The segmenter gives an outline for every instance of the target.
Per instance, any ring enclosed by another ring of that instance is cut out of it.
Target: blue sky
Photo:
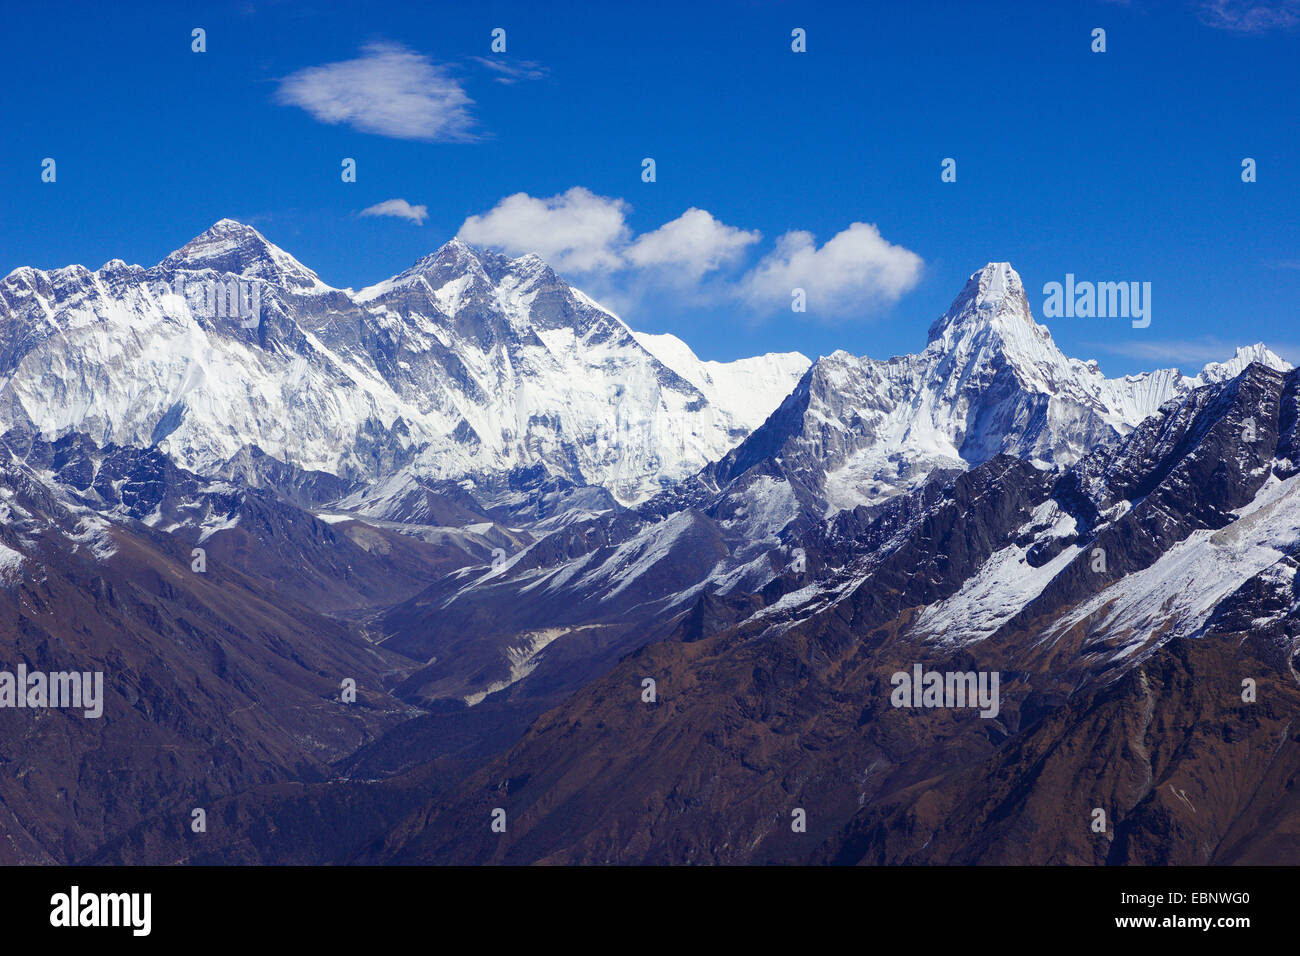
[[[1300,237],[1299,4],[1296,0],[1033,3],[507,3],[491,3],[142,5],[51,4],[8,11],[0,43],[0,271],[124,259],[149,266],[223,216],[249,222],[336,286],[360,288],[397,272],[455,235],[512,252],[535,250],[640,330],[678,333],[704,358],[726,359],[773,350],[891,355],[922,348],[927,327],[986,260],[1009,260],[1022,275],[1040,322],[1046,281],[1150,281],[1152,325],[1135,330],[1125,318],[1047,319],[1061,348],[1116,375],[1171,363],[1189,370],[1258,339],[1299,361]],[[417,210],[408,217],[360,213],[395,199]],[[807,313],[792,313],[790,289],[806,288]],[[957,182],[940,182],[943,158],[957,160]],[[342,158],[357,160],[357,182],[341,182]],[[56,159],[57,182],[40,182],[44,157]],[[191,52],[192,28],[205,29],[207,52]],[[1257,182],[1242,183],[1243,158],[1257,161]],[[792,29],[806,30],[807,52],[791,51]],[[506,52],[491,52],[492,29],[506,30]],[[642,182],[643,158],[656,160],[656,182]],[[1106,53],[1091,52],[1096,27],[1106,29]]]

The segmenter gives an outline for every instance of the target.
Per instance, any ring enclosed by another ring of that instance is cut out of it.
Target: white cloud
[[[471,244],[491,246],[512,255],[535,252],[561,271],[608,274],[633,269],[671,268],[674,278],[696,279],[733,261],[760,235],[721,223],[706,211],[693,207],[678,218],[635,238],[626,220],[631,207],[622,199],[601,196],[577,186],[559,195],[541,199],[521,192],[504,198],[489,212],[468,218],[459,231],[460,237]]]
[[[692,207],[679,217],[636,239],[627,250],[626,259],[634,265],[641,267],[670,266],[686,277],[697,280],[706,273],[733,262],[751,245],[760,239],[759,231],[747,231],[721,223],[707,211]]]
[[[915,253],[885,240],[875,225],[855,222],[818,248],[812,234],[805,231],[788,232],[778,240],[776,247],[742,280],[741,293],[750,304],[763,311],[789,308],[793,289],[805,289],[808,314],[835,317],[862,313],[893,302],[916,285],[920,278],[924,261]]]
[[[418,225],[422,225],[427,216],[427,205],[413,205],[404,199],[395,198],[371,206],[361,211],[358,215],[363,217],[382,216],[406,219]]]
[[[735,274],[741,258],[761,237],[759,232],[723,224],[707,211],[695,207],[651,231],[635,237],[626,220],[631,207],[622,199],[600,196],[584,188],[576,187],[547,199],[519,193],[503,198],[489,212],[467,218],[457,235],[470,244],[495,248],[509,255],[538,254],[560,272],[580,277],[593,291],[627,306],[657,289],[698,301],[743,301],[764,315],[789,307],[793,288],[805,289],[809,316],[827,318],[864,314],[895,301],[918,283],[923,263],[919,255],[884,240],[874,225],[855,222],[818,249],[811,232],[787,232],[749,273]]]
[[[346,123],[360,131],[403,139],[430,141],[464,141],[473,139],[469,109],[473,102],[445,67],[398,44],[374,43],[364,46],[360,58],[301,69],[282,80],[276,96],[278,102],[303,108],[317,119],[330,124]]]
[[[536,198],[522,192],[506,197],[486,214],[468,217],[457,234],[468,243],[498,248],[510,255],[536,253],[559,271],[589,272],[615,270],[623,266],[621,252],[631,233],[625,222],[628,204],[622,200],[599,196],[582,187],[574,187],[563,193],[546,199]]]

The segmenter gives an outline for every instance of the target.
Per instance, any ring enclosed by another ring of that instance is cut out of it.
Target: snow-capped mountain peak
[[[266,280],[298,293],[331,290],[314,272],[285,251],[268,240],[252,227],[224,217],[159,263],[158,270],[165,272],[180,270],[196,271],[211,270],[216,273]]]
[[[1238,347],[1234,356],[1226,362],[1214,362],[1207,364],[1195,378],[1197,385],[1210,384],[1234,378],[1252,363],[1258,363],[1279,371],[1286,371],[1291,368],[1290,363],[1278,356],[1261,342],[1250,346]]]
[[[1098,446],[1126,434],[1170,399],[1201,385],[1234,376],[1255,360],[1284,371],[1288,365],[1261,345],[1241,350],[1228,362],[1209,366],[1194,379],[1173,368],[1108,380],[1097,364],[1066,357],[1055,344],[1048,329],[1034,320],[1021,278],[1007,262],[991,262],[972,274],[948,310],[932,324],[924,351],[881,361],[839,351],[816,362],[778,412],[717,467],[715,476],[725,482],[762,462],[777,461],[798,483],[821,497],[830,511],[878,502],[921,485],[935,470],[966,469],[1002,453],[1021,457],[1041,467],[1066,466]]]
[[[966,285],[947,311],[930,328],[926,351],[948,357],[947,361],[965,378],[972,367],[998,360],[1010,364],[1023,380],[1034,383],[1041,391],[1051,391],[1053,379],[1069,378],[1077,373],[1074,364],[1059,351],[1047,328],[1034,320],[1022,280],[1016,271],[1007,262],[991,262],[971,275]]]
[[[766,417],[792,387],[808,361],[802,358],[764,356],[732,363],[702,363],[687,349],[653,348],[654,337],[640,338],[622,319],[564,281],[536,254],[509,258],[454,239],[395,277],[362,290],[353,299],[369,311],[389,339],[381,365],[395,369],[386,375],[406,399],[424,403],[441,416],[443,434],[455,433],[455,446],[427,459],[438,477],[456,477],[448,465],[468,455],[491,456],[495,467],[520,467],[543,456],[567,479],[604,486],[624,501],[638,500],[693,472],[726,451]],[[440,449],[446,439],[438,436],[432,446]]]
[[[210,475],[250,448],[295,467],[361,482],[384,480],[406,469],[421,479],[466,481],[498,500],[527,496],[540,481],[601,487],[629,503],[694,473],[740,441],[792,388],[807,360],[762,357],[738,363],[665,362],[618,317],[567,284],[538,256],[507,258],[454,239],[397,276],[357,293],[326,287],[312,271],[247,225],[223,219],[147,271],[112,260],[97,275],[78,265],[51,271],[18,269],[0,283],[0,432],[17,425],[53,440],[74,431],[127,447],[148,447],[166,439],[169,456],[186,467]],[[247,278],[257,296],[239,294],[237,316],[228,297],[191,295],[201,282]]]
[[[972,327],[996,323],[1010,329],[1017,322],[1037,327],[1032,318],[1027,297],[1019,274],[1006,262],[991,262],[971,275],[965,286],[947,311],[933,323],[929,331],[929,342],[958,335]]]
[[[521,276],[537,272],[534,262],[546,265],[535,256],[512,259],[474,248],[458,238],[453,238],[431,253],[422,257],[405,270],[390,278],[363,289],[353,297],[359,302],[373,302],[400,290],[415,288],[433,294],[436,304],[445,314],[453,316],[461,305],[472,304],[476,293],[480,297],[490,294],[493,288],[507,275]]]

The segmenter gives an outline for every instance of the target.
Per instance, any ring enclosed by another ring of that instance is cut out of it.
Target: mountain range
[[[1189,375],[1170,369],[1113,379],[1058,350],[1008,262],[975,271],[918,353],[890,358],[772,354],[726,363],[702,361],[675,336],[638,333],[531,255],[512,259],[453,240],[393,278],[362,290],[336,289],[250,227],[224,219],[154,266],[14,270],[0,286],[0,630],[8,668],[102,670],[108,694],[102,720],[58,710],[8,712],[0,730],[5,862],[258,863],[1223,863],[1300,861],[1300,600],[1295,576],[1300,545],[1300,373],[1260,344]],[[997,714],[893,704],[891,679],[914,669],[1001,675]],[[195,290],[235,288],[255,312],[214,309]],[[210,826],[194,833],[190,813],[202,805]],[[488,827],[496,809],[510,820],[504,834]]]

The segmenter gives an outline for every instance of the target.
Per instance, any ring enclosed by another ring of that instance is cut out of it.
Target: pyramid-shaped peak
[[[254,235],[261,236],[254,228],[226,216],[214,223],[207,232],[207,234],[236,232],[243,233],[249,233]]]
[[[458,236],[446,242],[436,250],[420,258],[410,267],[393,277],[361,290],[355,297],[360,301],[369,301],[397,290],[419,283],[426,283],[433,289],[440,289],[451,283],[456,283],[456,295],[460,297],[475,289],[478,294],[487,295],[508,276],[532,276],[540,273],[546,266],[538,257],[511,259],[471,245]]]
[[[970,277],[970,282],[978,282],[980,295],[997,296],[1004,295],[1017,289],[1023,292],[1023,284],[1019,275],[1009,262],[990,262]]]
[[[478,250],[471,246],[460,238],[456,236],[446,242],[434,252],[425,258],[450,258],[471,257],[478,258]]]
[[[393,284],[400,284],[420,276],[434,279],[439,282],[469,274],[485,279],[483,253],[455,236],[432,252],[420,257],[410,267],[387,281]]]
[[[986,324],[999,319],[1034,324],[1022,279],[1009,262],[990,262],[970,276],[965,286],[945,314],[935,321],[929,331],[929,341],[933,342],[957,327],[972,324]]]
[[[193,238],[177,251],[191,250],[196,252],[227,246],[241,246],[246,245],[269,246],[273,245],[253,227],[229,218],[221,218],[206,230]]]
[[[986,312],[999,310],[1007,303],[1018,305],[1023,302],[1027,305],[1027,299],[1021,277],[1008,262],[990,262],[970,276],[965,287],[948,312],[971,310]]]
[[[315,273],[282,249],[269,241],[253,227],[229,218],[222,218],[205,231],[168,256],[160,265],[172,269],[203,270],[210,269],[217,272],[262,279],[301,291],[319,291],[329,289]]]

